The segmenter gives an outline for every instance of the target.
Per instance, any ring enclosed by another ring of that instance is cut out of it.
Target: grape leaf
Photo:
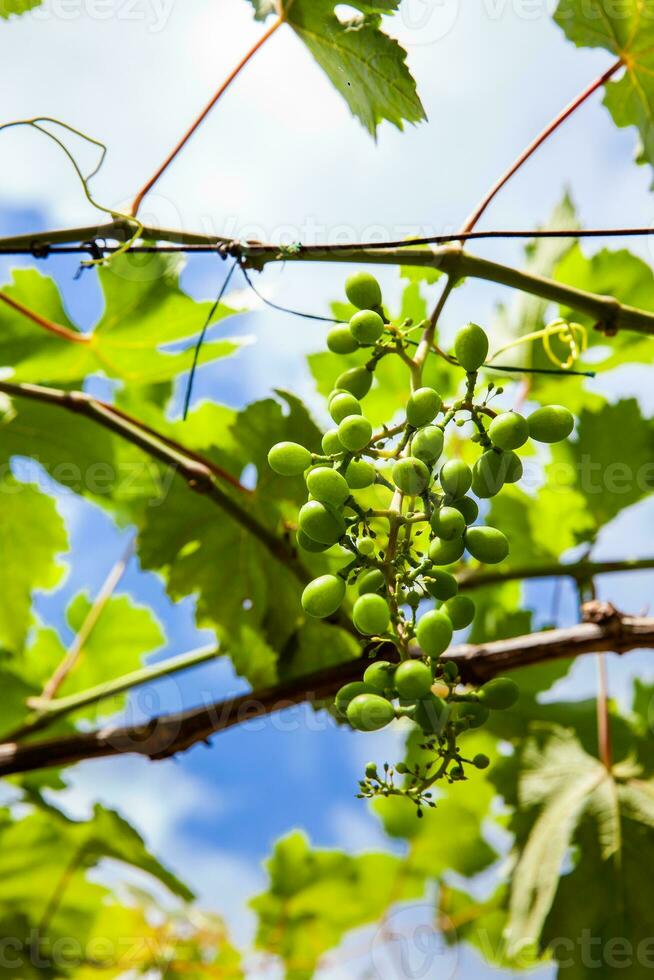
[[[336,945],[347,931],[365,923],[375,921],[391,903],[422,894],[423,883],[419,876],[414,876],[401,859],[389,854],[369,853],[354,858],[338,851],[312,850],[303,833],[295,832],[278,841],[267,865],[270,881],[269,891],[254,898],[250,903],[258,917],[256,946],[280,957],[286,962],[288,980],[309,980],[322,954]]]
[[[0,18],[7,19],[13,15],[19,15],[27,12],[37,6],[41,6],[42,0],[0,0]]]
[[[53,500],[41,492],[36,485],[20,483],[7,473],[0,482],[0,493],[2,497],[2,515],[0,519],[0,553],[2,557],[2,572],[0,576],[0,644],[13,652],[22,650],[31,620],[31,598],[34,589],[50,589],[58,583],[64,568],[56,560],[56,556],[68,548],[66,529]]]
[[[398,0],[353,0],[347,5],[360,11],[360,15],[348,20],[340,19],[335,12],[339,5],[333,0],[283,0],[283,17],[305,45],[347,103],[350,110],[374,137],[380,123],[385,119],[401,130],[404,122],[418,123],[425,118],[424,109],[416,92],[415,83],[405,63],[406,53],[398,43],[381,30],[381,14],[393,14],[398,9]],[[256,18],[262,20],[275,12],[275,5],[267,0],[252,0]]]
[[[652,79],[654,64],[654,27],[649,4],[643,0],[620,0],[613,2],[606,0],[560,0],[553,17],[569,40],[579,47],[603,47],[623,60],[625,67],[624,73],[620,79],[606,83],[604,102],[618,127],[637,126],[640,136],[641,144],[638,162],[654,164],[654,86]]]

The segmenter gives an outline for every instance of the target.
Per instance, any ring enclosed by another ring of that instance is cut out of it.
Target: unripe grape
[[[369,693],[374,693],[374,690],[368,685],[361,681],[354,681],[346,684],[340,688],[335,697],[334,705],[339,713],[344,714],[350,702],[358,695]]]
[[[485,770],[490,764],[490,760],[488,756],[483,753],[478,753],[473,757],[472,762],[473,766],[479,770]]]
[[[372,569],[367,571],[362,572],[357,581],[357,588],[359,595],[363,595],[377,592],[386,587],[386,581],[383,572],[379,569]]]
[[[454,508],[460,511],[463,516],[466,525],[472,525],[477,518],[479,513],[479,508],[475,500],[470,497],[464,497],[453,501],[451,505]]]
[[[534,440],[544,443],[554,443],[564,440],[572,431],[574,427],[574,417],[566,407],[555,405],[550,405],[539,408],[528,417],[529,434]]]
[[[344,477],[336,470],[326,466],[319,466],[310,470],[306,478],[307,489],[313,498],[323,503],[330,504],[335,507],[340,507],[350,495],[350,489]]]
[[[385,698],[377,694],[359,694],[349,704],[346,711],[347,719],[355,730],[369,732],[378,730],[387,726],[395,717],[395,711],[392,704]]]
[[[390,624],[390,610],[387,601],[381,596],[377,594],[366,594],[359,597],[356,601],[353,608],[353,622],[358,631],[365,635],[380,635],[384,633]]]
[[[516,412],[505,412],[494,418],[490,425],[488,433],[494,444],[499,448],[506,451],[514,450],[524,445],[529,437],[529,425],[526,419]]]
[[[372,426],[368,419],[360,415],[349,415],[340,422],[338,428],[338,436],[340,441],[346,449],[352,452],[357,452],[363,449],[369,442],[372,435]]]
[[[326,342],[328,349],[334,353],[344,355],[351,353],[357,350],[359,346],[358,342],[353,336],[348,326],[336,326],[328,331]]]
[[[439,458],[443,451],[444,439],[443,431],[440,427],[432,425],[426,425],[418,430],[413,437],[411,444],[411,451],[412,455],[426,463],[432,464]]]
[[[336,387],[341,388],[351,393],[358,399],[362,399],[369,391],[371,387],[373,377],[372,372],[365,367],[355,367],[347,370],[340,375],[336,381]]]
[[[475,606],[473,601],[467,596],[458,595],[447,600],[442,607],[442,611],[445,612],[452,623],[453,628],[456,630],[464,629],[472,623],[475,613]]]
[[[370,462],[363,460],[352,460],[348,465],[345,474],[345,478],[351,489],[357,490],[364,489],[374,484],[376,477],[376,471],[374,465]]]
[[[382,336],[384,328],[384,323],[380,315],[372,310],[368,309],[364,309],[355,314],[351,319],[349,324],[349,328],[353,336],[359,344],[368,345],[374,344]]]
[[[455,781],[459,781],[464,779],[465,775],[463,767],[459,764],[455,764],[450,768],[449,773],[450,778]]]
[[[420,494],[428,487],[431,477],[430,471],[422,461],[412,456],[408,456],[397,461],[392,467],[392,475],[395,485],[404,493],[412,495]]]
[[[375,550],[375,544],[372,538],[368,537],[359,537],[356,541],[356,546],[358,551],[365,556],[369,556],[373,554]]]
[[[504,533],[493,527],[487,527],[475,526],[467,530],[465,537],[465,546],[470,554],[480,562],[488,564],[498,564],[506,558],[509,552],[509,543]]]
[[[366,669],[363,676],[364,683],[375,689],[375,691],[383,692],[393,687],[393,677],[397,666],[386,661],[378,661],[369,665]]]
[[[412,393],[407,403],[406,414],[407,420],[410,425],[417,428],[425,425],[429,423],[436,417],[442,406],[442,398],[432,387],[421,387]]]
[[[458,678],[459,672],[457,664],[453,661],[446,661],[442,666],[444,676],[448,681],[453,682]]]
[[[445,651],[451,642],[453,630],[451,620],[442,612],[433,610],[423,615],[417,624],[416,635],[417,641],[425,654],[432,658],[437,658]]]
[[[404,763],[400,762],[395,767],[396,772],[401,775],[406,775],[409,771],[408,766]]]
[[[369,778],[373,778],[377,776],[377,768],[376,763],[372,762],[368,762],[365,767],[365,775]]]
[[[472,729],[482,727],[488,719],[490,713],[488,708],[479,702],[463,702],[458,705],[457,711],[459,718],[464,718],[467,722],[467,726]]]
[[[381,289],[377,280],[370,274],[366,272],[357,272],[347,278],[345,285],[345,292],[348,299],[351,303],[359,309],[371,309],[380,306],[382,299]]]
[[[318,542],[328,545],[333,545],[345,534],[345,522],[341,514],[332,507],[316,500],[307,502],[300,510],[298,519],[301,530],[309,537]]]
[[[425,664],[419,661],[413,660],[403,662],[398,666],[394,676],[393,684],[401,698],[410,699],[416,699],[425,697],[429,695],[433,681],[431,669]]]
[[[439,538],[432,539],[429,549],[429,559],[436,565],[449,565],[454,563],[462,557],[464,550],[464,543],[463,536],[459,538],[455,538],[450,541],[445,541]]]
[[[513,707],[519,696],[519,689],[515,682],[509,678],[498,677],[487,682],[478,692],[479,701],[485,706],[494,710],[503,710]]]
[[[518,456],[513,453],[498,452],[494,449],[489,449],[478,458],[472,470],[472,488],[474,493],[482,499],[495,496],[507,482],[515,482],[515,480],[507,480],[507,476],[515,476],[516,459],[521,466]]]
[[[299,547],[308,552],[313,553],[320,553],[326,551],[330,546],[313,540],[300,529],[299,528],[296,534],[296,539]]]
[[[456,578],[448,572],[438,569],[433,569],[425,579],[426,588],[433,597],[439,600],[448,600],[457,594],[458,590],[458,584]]]
[[[441,734],[447,721],[449,711],[446,703],[438,696],[431,693],[427,697],[420,699],[417,703],[414,718],[415,722],[419,725],[426,734]]]
[[[296,476],[302,474],[311,463],[312,456],[309,450],[295,442],[281,442],[274,445],[268,453],[268,462],[271,468],[277,473],[284,476]]]
[[[443,465],[440,472],[440,480],[443,490],[450,496],[456,499],[463,497],[470,488],[472,479],[472,473],[469,466],[461,460],[450,460]]]
[[[309,615],[316,618],[324,618],[333,614],[341,604],[345,595],[346,586],[344,580],[337,576],[326,574],[315,579],[306,586],[302,594],[301,601],[304,611]]]
[[[514,452],[511,451],[504,454],[507,458],[507,471],[505,477],[505,482],[511,484],[518,482],[523,477],[523,465],[519,456]]]
[[[362,409],[358,399],[348,392],[337,392],[329,401],[329,411],[333,420],[337,425],[345,418],[352,415],[362,415]]]
[[[336,428],[326,431],[322,438],[322,446],[323,452],[327,455],[335,455],[342,454],[344,449],[338,437],[338,430]]]
[[[454,344],[454,351],[459,364],[468,372],[475,372],[485,361],[488,353],[489,343],[487,335],[481,327],[473,323],[469,323],[458,331]]]
[[[463,516],[459,510],[450,506],[444,506],[434,510],[431,516],[430,524],[434,532],[441,538],[448,541],[461,536],[465,528],[465,521]]]

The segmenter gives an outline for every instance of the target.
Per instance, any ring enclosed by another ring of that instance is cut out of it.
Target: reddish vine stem
[[[596,91],[610,79],[625,64],[621,58],[588,86],[554,118],[520,154],[511,166],[496,181],[466,221],[461,231],[462,234],[470,233],[490,204],[499,192],[522,166],[533,154],[560,126],[571,115]]]
[[[612,751],[608,696],[608,676],[605,653],[598,653],[596,657],[598,678],[597,711],[598,747],[600,760],[608,771],[612,768]]]
[[[52,321],[42,316],[20,302],[10,297],[5,292],[0,292],[0,300],[15,311],[30,320],[43,329],[69,342],[85,344],[89,343],[89,335],[84,335]]]
[[[209,114],[224,93],[246,65],[283,23],[284,19],[280,15],[250,49],[231,72],[183,136],[177,143],[157,170],[136,195],[131,208],[131,215],[135,217],[144,198],[159,180]]]

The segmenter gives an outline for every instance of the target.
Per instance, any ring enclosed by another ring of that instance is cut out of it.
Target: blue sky
[[[358,126],[289,31],[260,54],[144,206],[145,218],[166,225],[269,238],[388,237],[453,230],[490,183],[543,124],[610,62],[608,53],[573,51],[538,5],[524,2],[407,0],[393,30],[405,42],[430,121],[403,134],[383,126],[376,146]],[[81,814],[96,796],[122,810],[213,907],[225,914],[240,942],[250,941],[253,922],[244,904],[265,882],[260,866],[277,837],[300,825],[316,844],[358,850],[388,845],[352,788],[367,757],[382,757],[397,735],[357,736],[300,707],[275,720],[231,730],[176,761],[151,765],[132,759],[85,764],[73,771],[69,807]],[[3,120],[50,112],[105,139],[111,152],[95,187],[99,198],[120,207],[147,177],[222,77],[260,32],[245,0],[165,0],[137,5],[141,19],[126,18],[124,4],[114,3],[112,18],[97,20],[91,0],[79,3],[79,16],[63,20],[54,1],[40,14],[0,27]],[[596,97],[521,172],[484,219],[487,227],[530,227],[544,220],[568,187],[586,225],[647,224],[651,218],[650,171],[633,166],[634,134],[615,129]],[[299,392],[322,414],[303,357],[323,345],[325,327],[257,309],[228,327],[255,340],[235,357],[202,370],[195,395],[239,406],[283,386]],[[0,136],[0,234],[93,220],[63,159],[31,133],[14,132]],[[126,544],[126,537],[90,504],[58,495],[72,538],[68,577],[59,591],[38,601],[44,619],[61,626],[65,601],[82,588],[94,594]],[[343,270],[335,266],[271,267],[257,285],[278,302],[322,312],[342,291]],[[207,638],[193,627],[193,601],[171,604],[159,579],[131,563],[120,589],[153,606],[166,628],[168,644],[157,656],[181,653]],[[162,710],[232,693],[242,686],[227,663],[217,663],[138,695],[133,711]],[[601,538],[596,558],[646,554],[644,527],[652,526],[651,502],[624,514]],[[101,308],[92,272],[75,281],[76,260],[58,257],[46,265],[61,285],[68,308],[80,322],[91,323]],[[447,333],[466,319],[488,322],[497,303],[511,298],[506,291],[477,283],[455,293],[444,317]],[[600,592],[630,611],[645,609],[652,593],[652,576],[603,577]],[[225,270],[214,257],[193,257],[184,272],[183,285],[197,298],[213,296]],[[653,675],[645,653],[610,663],[612,691],[625,697],[632,675]],[[579,663],[565,689],[578,697],[594,690],[594,662]],[[364,977],[366,958],[325,967],[320,978]],[[481,244],[475,251],[505,261],[519,261],[518,244]],[[640,372],[630,372],[627,385],[650,413],[654,399]],[[542,621],[550,607],[552,583],[544,583],[528,592]],[[462,954],[454,977],[490,977],[471,955]],[[385,270],[381,277],[390,300],[400,295],[397,274]],[[560,622],[574,620],[574,596],[564,590]],[[46,86],[33,70],[34,64],[53,66]],[[597,389],[614,398],[618,386],[599,381]],[[647,241],[629,246],[651,261]],[[14,261],[0,260],[3,282]]]

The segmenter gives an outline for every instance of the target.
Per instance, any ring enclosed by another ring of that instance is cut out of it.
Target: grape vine
[[[454,632],[471,626],[476,612],[473,600],[460,594],[452,568],[467,554],[479,563],[497,565],[507,559],[510,543],[501,529],[479,523],[479,504],[524,475],[518,452],[530,439],[547,444],[565,440],[575,428],[569,409],[551,404],[537,409],[526,418],[515,411],[496,412],[488,402],[503,391],[491,382],[482,388],[478,377],[488,355],[488,337],[481,327],[471,322],[457,332],[452,355],[444,355],[462,370],[462,395],[448,406],[434,388],[422,384],[423,359],[412,353],[417,326],[435,357],[429,322],[393,324],[386,313],[379,284],[373,276],[362,272],[350,276],[344,288],[348,299],[358,310],[347,325],[335,326],[326,337],[329,350],[342,355],[363,349],[371,354],[365,364],[341,373],[327,402],[334,425],[322,438],[322,455],[293,442],[277,443],[268,454],[269,465],[276,473],[290,477],[304,475],[309,498],[298,514],[297,545],[302,552],[325,553],[339,545],[347,563],[336,573],[321,574],[305,587],[301,600],[305,614],[322,620],[335,614],[352,593],[352,623],[365,640],[371,658],[390,645],[395,649],[394,661],[374,659],[359,679],[340,688],[333,704],[337,716],[359,732],[379,731],[397,718],[408,718],[421,729],[434,761],[419,767],[367,764],[359,797],[402,795],[414,802],[420,817],[424,806],[435,806],[430,789],[440,778],[452,783],[466,778],[466,765],[483,770],[490,762],[484,754],[465,759],[457,740],[462,733],[485,724],[490,711],[511,708],[519,694],[513,680],[498,676],[476,690],[462,684],[457,665],[446,657]],[[408,369],[410,389],[404,419],[375,433],[360,404],[372,387],[375,367],[386,356],[399,357]],[[470,428],[469,439],[481,450],[472,467],[461,458],[446,455],[446,436],[451,425]]]

